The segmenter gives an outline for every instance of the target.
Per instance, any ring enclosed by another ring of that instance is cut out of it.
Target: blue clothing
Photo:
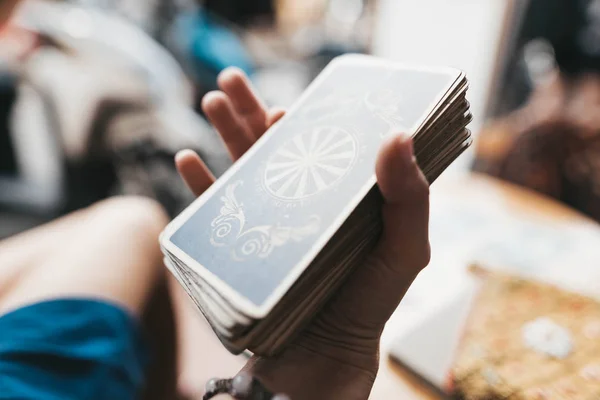
[[[0,317],[0,399],[73,400],[78,399],[95,400],[136,399],[143,385],[147,354],[137,320],[120,307],[101,301],[82,299],[59,299],[30,305],[11,312]]]
[[[251,75],[254,69],[253,61],[243,42],[236,33],[200,8],[195,12],[182,14],[176,21],[174,30],[176,39],[192,76],[202,87],[209,90],[217,89],[216,80],[219,73],[224,69],[230,66],[235,66],[243,70],[246,74]]]

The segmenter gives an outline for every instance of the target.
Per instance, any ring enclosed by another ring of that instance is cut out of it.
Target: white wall
[[[470,127],[475,136],[482,126],[492,75],[495,65],[505,13],[513,1],[505,0],[379,0],[377,22],[373,46],[374,54],[394,60],[456,67],[465,71],[471,84],[468,96],[474,116],[474,120]],[[471,163],[472,149],[467,156],[461,157],[452,171],[465,170]]]

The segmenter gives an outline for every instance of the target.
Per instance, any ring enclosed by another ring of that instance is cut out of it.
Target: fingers
[[[199,196],[210,187],[215,180],[215,178],[208,168],[196,153],[191,150],[182,150],[175,155],[175,162],[177,169],[184,180],[186,184],[195,195]]]
[[[233,159],[236,160],[247,151],[256,140],[273,124],[283,116],[284,111],[280,109],[267,110],[263,103],[257,96],[247,76],[240,70],[236,68],[228,68],[221,73],[218,78],[218,85],[222,91],[214,91],[207,94],[202,101],[202,108],[207,117],[215,127],[223,139]]]
[[[226,145],[233,159],[236,160],[249,149],[255,140],[248,132],[246,127],[235,110],[232,101],[229,96],[219,91],[213,91],[205,95],[202,101],[202,108],[208,119],[219,133]]]
[[[218,86],[231,100],[235,110],[242,119],[244,120],[248,127],[250,135],[256,140],[267,130],[267,111],[265,106],[262,101],[258,98],[247,76],[240,69],[231,67],[224,70],[218,77]]]
[[[277,122],[284,116],[286,112],[285,109],[277,107],[272,107],[267,113],[267,129]]]
[[[285,113],[284,109],[274,108],[267,111],[265,107],[255,94],[248,79],[242,71],[234,68],[229,68],[222,72],[218,79],[218,84],[223,91],[213,91],[204,96],[202,103],[202,108],[207,117],[221,136],[233,159],[236,160],[243,155],[266,130],[280,119]],[[183,178],[195,194],[200,195],[215,179],[202,161],[196,154],[189,150],[176,156],[176,164]]]

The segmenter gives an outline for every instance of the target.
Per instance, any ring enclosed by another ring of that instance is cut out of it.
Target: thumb
[[[378,337],[385,324],[397,307],[409,286],[420,271],[428,264],[430,251],[428,238],[429,196],[428,184],[417,164],[413,154],[412,139],[407,135],[400,135],[388,140],[381,149],[377,160],[376,171],[379,187],[384,199],[382,209],[383,231],[378,243],[363,265],[355,270],[330,304],[326,317],[334,319],[340,330],[363,337]]]
[[[374,254],[394,272],[416,275],[428,264],[430,255],[428,231],[429,219],[429,186],[427,181],[417,164],[413,151],[413,143],[411,137],[406,134],[402,134],[389,140],[383,145],[377,161],[376,170],[378,185],[384,199],[384,204],[382,208],[383,234]]]
[[[426,267],[430,259],[429,232],[429,184],[417,164],[414,154],[412,138],[406,134],[402,134],[387,141],[381,149],[376,166],[378,185],[384,199],[382,209],[383,231],[380,239],[367,263],[366,273],[371,277],[365,277],[371,290],[377,295],[373,302],[371,310],[366,310],[371,316],[373,323],[383,326],[395,310],[419,272]]]

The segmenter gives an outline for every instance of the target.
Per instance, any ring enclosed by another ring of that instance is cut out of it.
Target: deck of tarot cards
[[[208,190],[175,219],[165,230],[160,238],[166,265],[188,293],[228,350],[235,354],[248,349],[256,354],[269,355],[278,353],[290,340],[313,317],[376,243],[382,228],[380,213],[381,197],[376,185],[375,162],[381,143],[387,136],[403,132],[412,133],[417,161],[431,184],[471,143],[470,132],[465,128],[472,118],[466,98],[467,81],[464,73],[456,69],[402,65],[363,55],[346,55],[333,60],[314,81],[288,113],[276,124]]]

